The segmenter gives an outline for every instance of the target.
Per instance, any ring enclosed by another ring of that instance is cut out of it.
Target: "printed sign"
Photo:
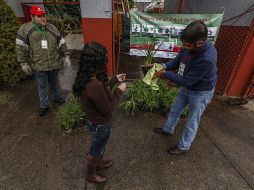
[[[153,57],[174,58],[181,49],[182,42],[180,40],[181,34],[185,27],[190,23],[197,20],[202,20],[208,27],[208,40],[215,43],[222,20],[224,14],[163,14],[143,13],[136,11],[132,11],[131,14],[130,54],[140,56],[144,56],[147,54],[145,52],[148,47],[152,48],[150,44],[155,44],[154,48],[156,51]]]

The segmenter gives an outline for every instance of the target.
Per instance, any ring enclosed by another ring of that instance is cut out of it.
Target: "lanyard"
[[[37,30],[42,36],[43,38],[45,34],[45,30],[44,29],[42,30],[41,31],[37,25],[33,23],[34,26]]]

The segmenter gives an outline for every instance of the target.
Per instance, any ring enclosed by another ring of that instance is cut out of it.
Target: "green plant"
[[[146,65],[151,65],[153,62],[153,58],[156,53],[159,49],[163,42],[159,42],[155,37],[150,37],[145,40],[145,43],[143,51],[145,52],[145,56],[144,63]]]
[[[120,106],[124,112],[129,113],[133,115],[138,112],[163,112],[168,111],[170,107],[174,101],[177,95],[177,88],[173,87],[169,87],[167,83],[166,82],[162,80],[158,80],[158,82],[159,90],[157,91],[152,90],[151,86],[150,86],[146,84],[140,80],[135,80],[132,84],[128,89]]]
[[[134,1],[132,0],[127,0],[127,2],[129,5],[129,6],[131,10],[134,6]]]
[[[47,22],[51,23],[52,24],[57,27],[57,28],[60,32],[61,34],[65,33],[64,26],[64,22],[61,17],[52,15],[47,15]]]
[[[80,103],[78,99],[77,99],[72,93],[70,97],[64,105],[60,106],[57,114],[57,118],[60,125],[62,127],[65,129],[68,129],[77,123],[80,119],[84,117],[85,114],[82,111]]]
[[[183,118],[187,117],[189,109],[190,108],[186,107],[183,112],[181,116],[183,117],[181,118]]]
[[[24,78],[25,78],[25,74],[23,73],[19,64],[17,61],[17,57],[15,53],[15,48],[16,44],[15,42],[16,34],[20,26],[20,24],[18,20],[13,11],[6,2],[5,0],[0,0],[0,21],[1,19],[0,26],[0,83],[11,84],[13,84],[19,81]]]
[[[134,99],[133,100],[133,96],[131,96],[130,100],[123,101],[121,104],[122,109],[126,112],[128,112],[132,114],[133,116],[136,111],[137,111],[136,108],[136,103]]]
[[[0,105],[2,105],[7,104],[12,96],[10,93],[6,92],[0,92]]]
[[[59,30],[61,34],[66,34],[76,32],[81,32],[81,15],[80,6],[76,4],[64,4],[66,5],[60,4],[46,4],[45,7],[47,14],[47,18],[48,22],[54,24]],[[67,2],[65,1],[72,2],[80,2],[77,0],[45,0],[45,2]]]
[[[47,21],[52,24],[56,26],[60,32],[61,34],[65,34],[72,33],[74,31],[79,31],[80,27],[80,20],[78,18],[74,17],[64,14],[62,15],[48,15],[47,17]]]

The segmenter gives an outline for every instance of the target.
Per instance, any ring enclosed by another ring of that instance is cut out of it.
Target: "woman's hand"
[[[124,73],[122,74],[120,74],[116,75],[117,78],[119,82],[122,82],[126,80],[126,74]]]
[[[126,83],[122,82],[118,87],[121,91],[125,92],[126,90]]]

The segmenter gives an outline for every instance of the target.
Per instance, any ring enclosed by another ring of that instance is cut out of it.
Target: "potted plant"
[[[67,100],[66,103],[60,106],[58,111],[57,113],[57,117],[59,125],[64,129],[67,130],[67,131],[72,129],[83,123],[83,119],[85,118],[85,113],[82,111],[81,106],[78,99],[72,94],[71,94]]]
[[[159,49],[163,42],[160,42],[156,40],[157,39],[153,37],[151,38],[150,38],[145,41],[145,45],[144,45],[142,50],[143,50],[145,54],[144,63],[145,64],[141,65],[141,69],[142,69],[144,75],[146,75],[147,71],[151,68],[152,68],[153,64],[153,58],[156,53]]]
[[[171,106],[175,100],[177,96],[177,87],[169,85],[166,81],[159,79],[158,82],[159,89],[158,91],[152,90],[151,86],[148,85],[141,80],[137,80],[133,81],[131,85],[129,87],[122,100],[120,106],[123,112],[127,114],[134,115],[139,112],[150,112],[159,113],[159,114],[167,117],[169,111]],[[183,113],[181,117],[181,118],[185,118],[188,112],[188,108],[186,108]]]

